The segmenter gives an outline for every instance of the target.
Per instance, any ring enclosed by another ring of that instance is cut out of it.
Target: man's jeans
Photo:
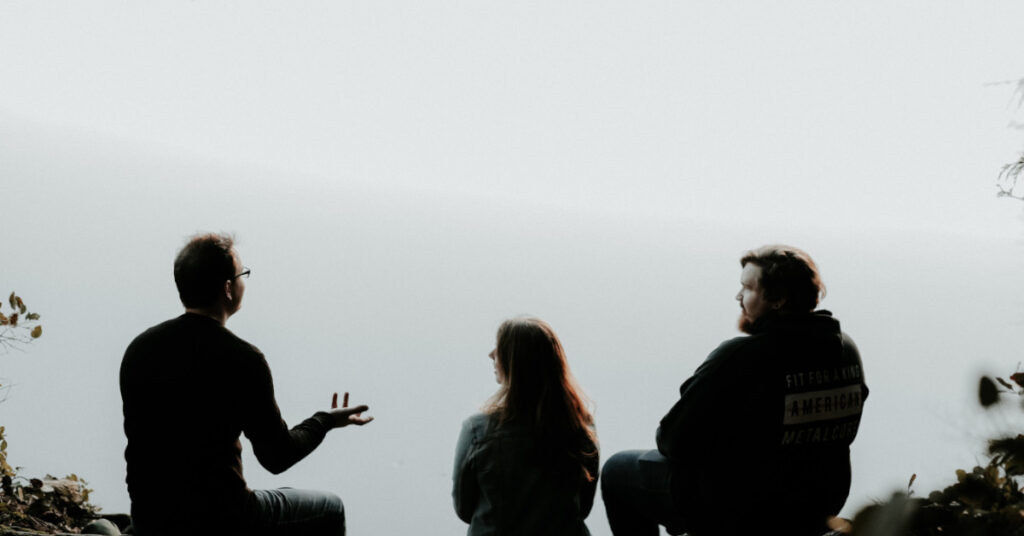
[[[601,473],[602,496],[612,533],[617,536],[658,536],[660,525],[665,525],[671,534],[681,532],[683,521],[673,506],[670,485],[670,470],[667,459],[656,450],[631,450],[617,453],[607,460]]]
[[[344,509],[341,499],[334,493],[286,488],[269,490],[254,490],[250,516],[252,534],[280,536],[312,534],[330,536],[344,536],[346,531]]]
[[[141,536],[158,536],[187,534],[214,534],[254,536],[283,536],[305,534],[314,535],[345,536],[345,518],[343,504],[337,495],[327,492],[281,488],[272,490],[254,490],[241,517],[209,519],[202,514],[184,509],[166,519],[143,519],[133,513],[133,532]]]

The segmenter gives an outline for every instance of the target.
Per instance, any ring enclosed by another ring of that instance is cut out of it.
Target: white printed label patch
[[[791,394],[785,397],[784,425],[795,425],[826,420],[833,420],[860,414],[862,406],[862,394],[860,385],[853,385],[833,389]]]

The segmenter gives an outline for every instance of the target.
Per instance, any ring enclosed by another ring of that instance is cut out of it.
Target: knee
[[[329,523],[338,535],[345,535],[345,516],[344,505],[341,499],[337,494],[331,493],[327,493],[325,499],[325,516],[329,521]]]
[[[331,536],[345,536],[345,514],[343,502],[339,496],[332,492],[303,490],[296,492],[306,499],[308,516],[303,523],[309,523],[311,527],[315,526],[316,534],[327,534]]]
[[[646,451],[640,450],[630,450],[616,453],[612,456],[604,463],[601,474],[601,484],[602,492],[609,489],[614,489],[621,486],[630,473],[634,470],[639,456]]]

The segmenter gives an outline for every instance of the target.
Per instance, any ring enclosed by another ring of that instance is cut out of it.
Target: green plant
[[[7,442],[4,436],[6,429],[0,425],[0,530],[13,527],[48,532],[75,532],[96,518],[99,508],[89,503],[89,495],[92,490],[87,487],[87,482],[72,474],[60,479],[47,475],[43,478],[27,478],[18,474],[20,468],[12,467],[7,463]]]
[[[1024,476],[1024,434],[990,440],[988,446],[989,462],[984,466],[975,466],[970,470],[956,469],[956,482],[941,490],[933,491],[925,498],[914,498],[909,485],[906,493],[895,494],[889,501],[870,506],[858,513],[853,522],[854,534],[878,536],[1024,536],[1024,492],[1021,487]],[[1024,397],[1024,373],[1016,372],[1007,379],[982,377],[979,386],[979,403],[987,408],[999,403],[1003,395],[1008,394]]]
[[[20,467],[12,467],[8,461],[6,428],[0,425],[0,534],[13,527],[48,532],[74,532],[94,519],[99,509],[89,502],[90,491],[86,482],[74,474],[58,479],[50,475],[41,478],[28,478],[19,474]],[[21,297],[12,291],[7,302],[12,310],[8,314],[0,309],[0,352],[5,353],[12,349],[20,349],[42,335],[42,327],[39,323],[40,315],[30,311]]]
[[[17,296],[15,292],[11,292],[8,301],[12,312],[5,314],[3,310],[3,303],[0,301],[0,349],[5,353],[11,349],[17,348],[22,345],[30,343],[42,335],[42,327],[39,323],[40,315],[35,312],[30,312],[21,297]]]

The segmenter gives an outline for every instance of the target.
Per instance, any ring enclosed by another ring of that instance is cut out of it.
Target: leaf
[[[983,375],[980,380],[978,394],[980,404],[986,408],[994,404],[998,401],[998,390],[994,382],[989,378]]]
[[[26,317],[27,320],[39,320],[41,316],[37,313],[28,313]],[[1000,382],[1004,381],[1000,379]]]
[[[1024,373],[1018,372],[1010,376],[1010,379],[1015,382],[1019,386],[1024,387]]]
[[[12,291],[9,298],[9,302],[12,309],[16,309],[17,307],[16,296],[14,292]]]
[[[997,486],[1001,483],[1001,479],[999,473],[999,468],[994,465],[989,465],[985,470],[984,476],[986,481],[993,485]]]
[[[26,307],[21,297],[16,297],[17,306],[20,312],[23,314],[25,313],[27,308]]]
[[[908,485],[908,490],[912,487],[917,476],[916,473],[913,473],[909,480]]]
[[[34,327],[30,333],[31,337],[35,339],[40,337],[42,333],[42,326],[38,325]]]
[[[0,313],[0,325],[8,325],[9,321],[7,317]]]
[[[12,327],[17,325],[18,317],[18,313],[13,313],[9,319],[9,323]]]
[[[1013,385],[1001,378],[997,377],[996,380],[998,383],[1004,387],[1013,391],[1014,389]]]

